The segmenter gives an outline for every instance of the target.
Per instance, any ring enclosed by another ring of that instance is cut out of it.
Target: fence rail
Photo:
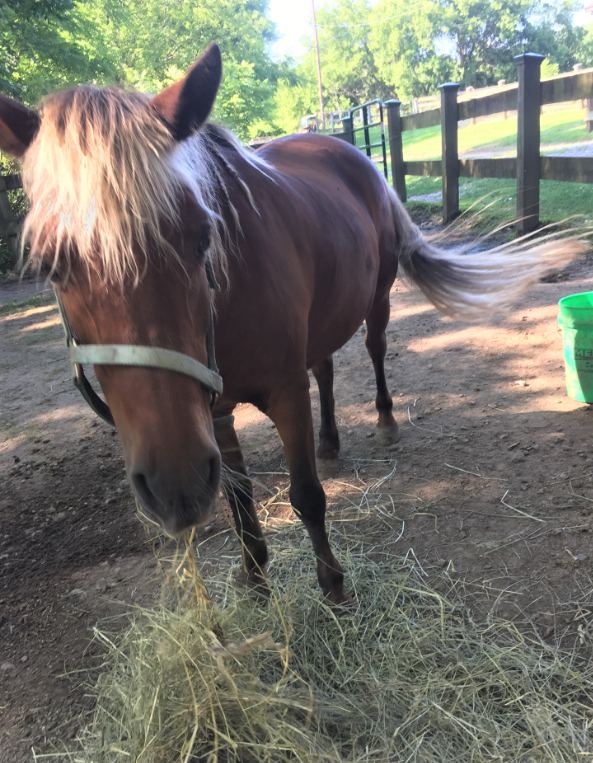
[[[392,182],[401,199],[407,201],[405,175],[443,177],[443,218],[446,223],[459,214],[459,177],[517,179],[517,233],[522,234],[533,231],[539,224],[539,180],[587,183],[593,183],[593,157],[540,156],[540,113],[543,105],[593,98],[593,69],[562,75],[541,82],[540,73],[543,56],[527,53],[516,58],[519,76],[517,84],[500,92],[457,102],[457,84],[451,83],[441,86],[441,107],[412,115],[400,116],[400,101],[392,100],[386,103],[391,160]],[[517,110],[517,157],[470,159],[459,159],[457,145],[458,123],[463,120]],[[419,161],[404,161],[402,132],[441,125],[443,151],[441,160]]]
[[[459,101],[456,83],[448,83],[440,88],[441,107],[402,117],[400,113],[401,101],[392,100],[380,105],[387,112],[392,182],[401,200],[407,201],[406,176],[441,176],[443,180],[443,218],[446,223],[459,214],[459,178],[490,178],[517,179],[517,232],[521,234],[533,231],[539,225],[539,180],[586,183],[593,183],[593,157],[541,156],[539,126],[541,106],[571,101],[593,99],[593,68],[540,81],[541,56],[529,53],[517,57],[518,83],[495,93],[467,98],[467,93]],[[459,159],[457,142],[458,122],[516,110],[518,116],[517,157]],[[443,151],[441,160],[404,161],[402,132],[441,126]],[[0,175],[0,236],[6,238],[17,260],[17,225],[6,193],[22,187],[20,175]],[[384,142],[377,144],[371,142],[368,132],[374,125],[363,122],[362,127],[355,127],[352,112],[342,119],[343,132],[333,135],[356,145],[355,132],[363,130],[365,137],[363,149],[368,154],[373,147],[381,144],[384,163],[386,159]],[[383,111],[381,107],[380,129],[383,135]]]

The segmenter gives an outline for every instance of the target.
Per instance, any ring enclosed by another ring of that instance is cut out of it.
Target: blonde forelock
[[[166,125],[152,107],[148,96],[118,89],[84,86],[52,95],[42,104],[40,129],[23,159],[23,184],[30,201],[30,209],[24,224],[23,242],[30,243],[33,264],[42,256],[56,267],[61,256],[70,259],[73,252],[89,268],[100,271],[104,281],[121,284],[130,276],[136,283],[148,261],[138,261],[138,249],[148,259],[148,252],[155,251],[175,257],[175,250],[163,235],[162,224],[166,221],[168,230],[180,225],[180,196],[184,188],[192,191],[197,201],[217,219],[211,255],[219,270],[225,271],[224,239],[228,231],[218,211],[217,174],[199,135],[189,139],[181,154]],[[190,166],[183,167],[182,157],[191,158]]]

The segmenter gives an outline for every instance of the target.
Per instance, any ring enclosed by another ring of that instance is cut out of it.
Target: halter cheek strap
[[[110,425],[115,426],[114,420],[108,405],[97,395],[84,373],[82,364],[135,366],[165,369],[186,375],[194,379],[213,395],[213,404],[217,396],[223,393],[223,382],[216,365],[214,344],[213,307],[210,303],[210,319],[206,340],[208,360],[208,367],[187,355],[172,350],[147,346],[106,344],[107,345],[82,345],[69,320],[59,292],[54,290],[65,334],[66,343],[70,351],[70,360],[72,367],[72,381],[92,410]],[[206,270],[210,287],[214,290],[220,290],[213,273],[209,260],[206,260]]]

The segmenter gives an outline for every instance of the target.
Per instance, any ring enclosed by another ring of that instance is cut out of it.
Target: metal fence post
[[[403,158],[403,148],[400,109],[401,103],[399,100],[393,99],[385,102],[388,119],[388,134],[391,164],[392,182],[393,186],[402,202],[406,202],[407,198],[405,176],[405,166]]]
[[[515,56],[518,68],[518,83],[517,106],[518,113],[517,136],[517,199],[516,214],[517,218],[516,229],[518,236],[533,232],[539,226],[540,147],[541,76],[541,64],[546,56],[530,53]]]
[[[459,170],[458,147],[458,106],[457,101],[458,83],[447,83],[440,86],[441,96],[441,121],[442,143],[442,188],[443,210],[443,220],[446,224],[459,215]]]
[[[372,152],[370,144],[370,134],[368,126],[369,122],[368,106],[362,107],[362,111],[364,130],[365,149],[366,151],[367,157],[372,158]]]
[[[354,145],[353,120],[350,112],[347,116],[343,117],[342,122],[343,127],[344,139],[351,144]]]

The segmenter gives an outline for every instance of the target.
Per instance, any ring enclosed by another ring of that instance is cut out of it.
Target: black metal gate
[[[349,112],[352,135],[354,145],[364,152],[376,165],[381,165],[386,179],[388,179],[388,172],[386,146],[383,103],[379,98],[353,108]]]

